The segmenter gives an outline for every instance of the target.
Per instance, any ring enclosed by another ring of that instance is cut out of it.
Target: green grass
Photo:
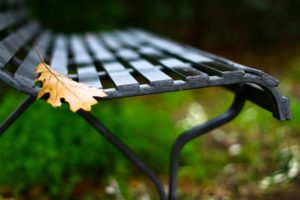
[[[78,115],[71,113],[66,106],[55,110],[41,100],[34,103],[29,109],[5,134],[0,141],[0,185],[13,187],[14,191],[18,193],[33,185],[42,185],[49,189],[51,194],[56,195],[67,194],[71,185],[85,177],[92,177],[96,180],[114,174],[119,174],[126,177],[132,176],[136,170],[107,142],[102,138]],[[167,160],[169,152],[164,147],[170,147],[171,141],[179,133],[175,126],[169,111],[174,110],[173,106],[180,107],[189,95],[181,95],[181,99],[173,100],[165,96],[145,98],[146,97],[102,102],[94,108],[93,113],[99,118],[124,141],[141,155],[149,164],[155,159],[154,169],[162,174],[167,172]],[[6,92],[6,96],[1,102],[2,108],[0,118],[2,119],[19,104],[24,96],[13,92]],[[163,105],[159,105],[158,101],[163,101]]]
[[[135,190],[140,190],[129,184],[131,182],[146,183],[147,187],[151,186],[135,167],[134,167],[79,116],[70,112],[66,105],[58,109],[54,109],[41,100],[35,102],[23,116],[0,138],[0,194],[3,188],[9,188],[12,196],[29,195],[37,188],[42,188],[40,193],[45,193],[55,199],[69,199],[77,191],[83,190],[80,185],[88,184],[95,191],[100,190],[100,194],[87,191],[80,193],[80,198],[97,199],[100,195],[102,199],[111,199],[103,192],[110,178],[116,179],[125,198],[134,199]],[[228,197],[235,198],[248,196],[240,192],[249,186],[258,197],[275,188],[279,185],[271,186],[266,190],[259,189],[259,183],[264,177],[273,175],[280,171],[284,171],[281,166],[287,166],[289,159],[283,164],[278,161],[282,149],[298,146],[298,142],[300,107],[299,98],[291,98],[291,107],[295,120],[291,122],[279,122],[273,119],[271,114],[248,102],[243,111],[235,121],[187,145],[181,156],[181,170],[179,175],[182,198],[190,199],[200,192],[205,194],[212,190],[215,196],[225,190]],[[168,171],[168,159],[172,143],[183,129],[182,123],[190,122],[183,127],[190,127],[225,111],[230,104],[232,98],[222,88],[207,89],[131,98],[100,102],[93,110],[93,114],[100,119],[127,144],[135,150],[159,175],[166,183]],[[1,99],[1,120],[19,104],[25,96],[17,92],[5,91],[5,95]],[[233,144],[238,144],[242,147],[238,155],[230,155],[229,150]],[[282,90],[287,93],[292,93],[289,88],[293,83],[284,80]],[[146,190],[155,198],[154,188]],[[224,98],[216,98],[217,94]]]

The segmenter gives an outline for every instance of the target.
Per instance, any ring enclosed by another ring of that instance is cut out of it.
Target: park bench
[[[34,83],[36,76],[34,69],[40,62],[36,52],[37,47],[42,58],[49,63],[54,70],[79,82],[92,86],[103,89],[108,96],[101,100],[106,100],[118,98],[127,98],[135,96],[218,86],[222,86],[233,92],[235,97],[231,106],[228,111],[205,123],[185,132],[178,137],[173,146],[170,157],[169,192],[165,192],[163,185],[155,174],[132,150],[123,143],[96,118],[91,113],[81,110],[76,112],[81,116],[107,140],[111,143],[150,178],[157,190],[161,199],[176,199],[178,163],[180,153],[185,144],[193,139],[206,133],[234,119],[241,111],[247,99],[270,112],[279,120],[286,120],[290,119],[289,103],[287,98],[281,95],[277,89],[279,82],[269,75],[259,70],[242,65],[166,38],[140,29],[128,29],[94,33],[66,35],[56,33],[42,26],[36,21],[30,18],[21,0],[0,0],[0,80],[13,88],[28,94],[28,98],[0,125],[0,135],[34,102],[39,89]],[[5,98],[5,93],[1,90],[1,95]]]

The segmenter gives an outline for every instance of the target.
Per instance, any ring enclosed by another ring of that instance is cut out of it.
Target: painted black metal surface
[[[18,108],[7,117],[4,122],[0,124],[0,136],[2,136],[7,129],[25,112],[28,108],[36,99],[36,98],[32,96],[28,96],[21,104]]]
[[[139,29],[130,29],[70,36],[53,33],[40,27],[37,23],[26,20],[21,24],[19,16],[26,15],[22,11],[10,22],[1,22],[0,27],[7,31],[7,36],[0,38],[0,79],[14,87],[30,95],[36,95],[39,89],[34,87],[34,80],[36,76],[34,69],[39,62],[36,48],[55,70],[76,80],[98,88],[103,88],[108,95],[105,99],[109,99],[151,94],[174,91],[217,86],[224,86],[234,90],[232,86],[241,83],[245,84],[247,99],[272,112],[274,117],[283,120],[290,118],[288,100],[277,91],[278,81],[270,76],[259,70],[247,67],[197,49]],[[9,16],[15,9],[22,9],[17,7],[7,12]],[[16,31],[8,31],[12,25]],[[16,61],[20,62],[20,65],[16,65]],[[20,1],[14,0],[15,4]]]

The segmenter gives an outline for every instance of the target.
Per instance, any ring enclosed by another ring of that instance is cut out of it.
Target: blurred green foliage
[[[77,115],[70,112],[66,105],[58,109],[53,109],[43,101],[37,101],[32,106],[5,134],[0,141],[0,189],[6,186],[12,188],[15,194],[26,194],[36,186],[42,187],[55,199],[69,199],[77,185],[89,179],[101,188],[105,188],[109,177],[116,178],[126,198],[134,199],[133,193],[129,191],[128,180],[140,178],[140,172],[134,167],[118,152],[84,121]],[[231,166],[243,166],[245,171],[240,169],[231,177],[241,186],[258,180],[276,168],[276,163],[280,149],[290,145],[295,145],[299,123],[280,123],[273,120],[270,113],[248,103],[242,114],[232,123],[223,128],[189,144],[184,150],[181,156],[181,162],[180,181],[190,181],[203,184],[207,187],[216,187],[219,181],[217,177],[221,175],[225,169]],[[197,93],[189,91],[150,96],[99,102],[101,104],[94,107],[93,112],[99,118],[124,141],[136,151],[161,177],[165,177],[168,172],[168,157],[170,152],[171,144],[182,130],[178,124],[178,122],[188,116],[187,112],[189,105],[199,99],[209,119],[227,108],[231,98],[224,90],[209,88]],[[25,96],[12,92],[6,91],[5,98],[1,98],[2,109],[0,115],[1,121]],[[243,150],[236,156],[230,155],[227,149],[231,143],[240,142]],[[292,99],[292,109],[294,116],[300,116],[299,100]],[[216,93],[224,98],[215,98]],[[262,153],[269,152],[269,156]],[[189,194],[185,199],[190,199]]]
[[[76,32],[92,31],[105,29],[129,27],[141,27],[154,31],[191,43],[196,46],[209,47],[213,46],[222,47],[223,45],[238,46],[245,44],[254,46],[269,45],[280,45],[284,42],[298,40],[300,32],[300,13],[298,9],[300,6],[300,2],[296,0],[283,1],[281,0],[174,0],[156,0],[146,1],[124,0],[71,0],[51,0],[47,1],[33,0],[27,0],[33,15],[42,21],[44,25],[48,26],[55,30],[71,33]]]
[[[7,132],[0,140],[0,187],[11,186],[16,193],[24,192],[32,186],[40,185],[48,189],[51,194],[61,198],[69,195],[75,184],[86,178],[92,178],[95,182],[104,181],[101,177],[108,177],[113,174],[119,176],[121,180],[135,173],[131,165],[119,153],[82,119],[68,110],[67,106],[56,110],[52,108],[43,101],[37,101]],[[100,102],[100,105],[94,108],[93,113],[99,118],[124,141],[142,156],[146,162],[151,163],[155,171],[158,171],[160,175],[168,173],[168,150],[179,131],[172,119],[172,112],[176,108],[180,108],[192,99],[189,91],[184,94],[179,95],[163,95],[157,98],[141,97],[133,99],[117,100]],[[5,97],[1,101],[2,108],[0,115],[2,121],[25,96],[7,91]],[[193,148],[186,153],[192,154]]]

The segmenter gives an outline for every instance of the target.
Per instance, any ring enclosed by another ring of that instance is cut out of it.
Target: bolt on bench
[[[173,146],[170,157],[169,193],[165,192],[162,184],[153,171],[130,149],[123,143],[98,120],[90,113],[81,110],[76,112],[82,117],[125,156],[151,179],[157,190],[161,200],[171,200],[176,199],[178,164],[179,156],[182,149],[189,141],[210,131],[234,119],[241,111],[246,100],[252,101],[259,106],[272,113],[274,117],[280,120],[290,120],[290,115],[288,99],[280,94],[277,89],[279,81],[259,70],[244,66],[225,59],[194,48],[142,30],[134,29],[118,30],[109,32],[91,33],[80,35],[75,34],[70,36],[54,33],[42,26],[27,15],[26,9],[20,0],[8,0],[0,2],[0,80],[17,89],[29,95],[27,99],[0,125],[0,135],[34,102],[39,89],[33,84],[36,77],[34,69],[40,62],[35,49],[38,48],[42,58],[46,60],[54,70],[79,82],[102,89],[109,95],[104,100],[167,92],[216,86],[226,87],[236,95],[228,111],[205,123],[185,132],[178,137]]]

